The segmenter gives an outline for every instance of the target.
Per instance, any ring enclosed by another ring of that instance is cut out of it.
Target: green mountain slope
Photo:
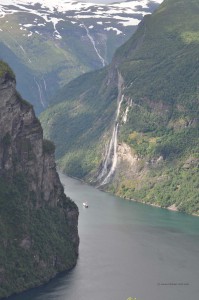
[[[108,64],[111,60],[116,49],[127,40],[136,29],[138,22],[142,19],[144,15],[154,11],[160,1],[150,2],[146,5],[142,0],[137,8],[133,1],[114,4],[93,4],[77,2],[71,0],[66,3],[60,1],[51,3],[39,1],[24,1],[16,0],[14,1],[8,0],[0,5],[0,58],[8,63],[12,68],[16,74],[19,83],[18,88],[23,97],[29,99],[38,113],[47,108],[51,98],[60,87],[62,87],[71,80],[84,73],[92,70],[99,69]]]
[[[49,108],[41,117],[42,122],[46,136],[52,138],[58,146],[57,157],[60,167],[68,174],[96,182],[102,187],[123,197],[130,198],[164,207],[169,207],[190,213],[199,213],[199,187],[198,183],[199,165],[199,92],[198,84],[199,72],[199,21],[198,17],[199,9],[199,0],[168,0],[163,2],[157,11],[150,16],[146,16],[131,39],[118,49],[110,66],[103,70],[104,74],[101,79],[98,72],[90,74],[71,82],[57,96],[60,100],[60,105]],[[96,117],[93,121],[86,117],[86,113],[92,106]],[[71,134],[71,147],[66,148],[62,140],[66,141]],[[86,120],[81,119],[80,106]],[[113,97],[106,97],[107,89]],[[66,111],[70,113],[70,121],[66,123],[68,119]],[[79,134],[75,137],[74,125]],[[64,128],[59,135],[63,124],[67,124]],[[105,107],[101,110],[105,100]],[[110,141],[114,138],[115,144]],[[120,111],[118,117],[116,111]],[[119,80],[122,76],[123,82]]]
[[[31,103],[35,106],[37,112],[41,112],[44,108],[48,106],[48,102],[56,90],[74,78],[85,72],[90,70],[92,62],[86,61],[79,55],[69,46],[71,41],[67,44],[54,38],[51,26],[46,26],[41,35],[34,32],[31,36],[27,36],[27,30],[21,30],[21,22],[32,23],[37,16],[23,13],[25,14],[19,14],[7,15],[3,18],[0,19],[0,26],[1,30],[0,35],[0,57],[11,65],[20,83],[18,87],[24,98],[30,99]],[[28,80],[28,88],[25,87]]]
[[[64,171],[68,172],[69,170],[70,175],[80,178],[86,176],[97,167],[101,159],[101,153],[103,150],[103,146],[100,141],[102,136],[106,134],[107,124],[114,121],[114,115],[117,105],[115,101],[117,94],[116,74],[110,74],[113,76],[111,85],[106,85],[109,75],[107,69],[103,69],[96,73],[91,72],[91,73],[83,75],[70,83],[61,92],[61,94],[57,95],[56,99],[67,99],[67,101],[63,101],[44,112],[41,118],[41,121],[45,130],[45,135],[50,137],[57,145],[56,155],[60,160],[59,164],[64,166]],[[107,134],[107,139],[109,138]]]

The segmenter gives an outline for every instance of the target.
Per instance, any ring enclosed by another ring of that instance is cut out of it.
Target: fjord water
[[[79,181],[60,175],[63,184],[66,192],[78,205],[80,214],[79,219],[80,251],[77,266],[71,271],[57,277],[44,286],[10,298],[14,300],[124,300],[130,297],[140,300],[183,300],[188,299],[197,300],[199,293],[199,218],[146,205],[118,198],[89,186]],[[88,201],[89,208],[83,208],[82,203]]]

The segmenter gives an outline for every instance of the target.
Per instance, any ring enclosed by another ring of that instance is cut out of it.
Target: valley
[[[73,0],[63,1],[59,0],[54,3],[48,0],[43,1],[37,0],[32,0],[27,2],[27,0],[2,0],[0,4],[0,58],[7,62],[12,68],[17,76],[17,87],[22,96],[33,104],[35,109],[38,114],[49,106],[52,98],[58,90],[71,80],[84,73],[93,70],[101,68],[111,62],[115,50],[129,38],[136,29],[138,24],[144,15],[151,13],[163,1],[159,0],[151,1],[147,0],[137,1],[131,1],[109,4],[96,4],[71,1]]]
[[[104,182],[103,189],[119,196],[166,208],[173,206],[180,211],[192,214],[198,214],[198,187],[199,157],[198,146],[199,142],[198,103],[198,38],[198,1],[174,0],[169,0],[162,3],[158,9],[151,15],[145,16],[132,37],[116,51],[111,64],[100,70],[85,74],[68,83],[56,96],[52,103],[59,99],[59,103],[50,107],[40,116],[46,137],[53,140],[57,146],[56,155],[59,168],[68,175],[82,179],[89,183],[97,186]],[[118,83],[120,73],[123,79],[121,95],[121,87]]]
[[[0,59],[0,101],[0,298],[12,300],[80,299],[127,299],[131,296],[141,300],[196,299],[198,294],[199,165],[199,17],[199,0],[134,0],[112,3],[95,3],[67,0],[54,2],[50,0],[0,0]]]

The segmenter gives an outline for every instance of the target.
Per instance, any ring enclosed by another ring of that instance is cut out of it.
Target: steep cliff
[[[198,183],[199,169],[199,91],[198,87],[199,69],[199,61],[198,57],[199,47],[199,0],[165,0],[153,14],[144,18],[131,38],[117,50],[112,62],[109,66],[97,72],[86,74],[69,83],[56,97],[61,102],[51,107],[42,115],[41,120],[44,127],[45,136],[53,140],[57,146],[56,156],[60,167],[67,173],[93,183],[122,197],[134,199],[167,208],[175,206],[178,210],[189,213],[199,214],[199,187]],[[67,125],[64,130],[60,130],[63,124]],[[64,144],[63,140],[71,142]]]
[[[65,194],[57,173],[54,158],[54,145],[49,141],[43,139],[43,132],[39,121],[35,116],[34,111],[31,105],[22,99],[15,89],[15,76],[8,66],[1,62],[0,67],[0,185],[0,298],[43,283],[51,278],[61,271],[70,269],[75,265],[78,254],[78,247],[79,241],[77,228],[78,216],[78,210],[76,206]]]

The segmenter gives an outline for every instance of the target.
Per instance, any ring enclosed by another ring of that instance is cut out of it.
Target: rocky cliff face
[[[76,206],[69,198],[65,196],[63,188],[56,170],[54,155],[54,145],[50,142],[43,139],[43,131],[31,105],[22,99],[15,89],[15,79],[11,71],[3,65],[5,70],[1,71],[0,82],[0,130],[1,134],[0,139],[0,222],[1,226],[0,243],[0,298],[8,295],[42,283],[55,276],[57,272],[69,269],[75,265],[78,253],[78,247],[79,241],[77,228],[78,216],[78,210]]]

